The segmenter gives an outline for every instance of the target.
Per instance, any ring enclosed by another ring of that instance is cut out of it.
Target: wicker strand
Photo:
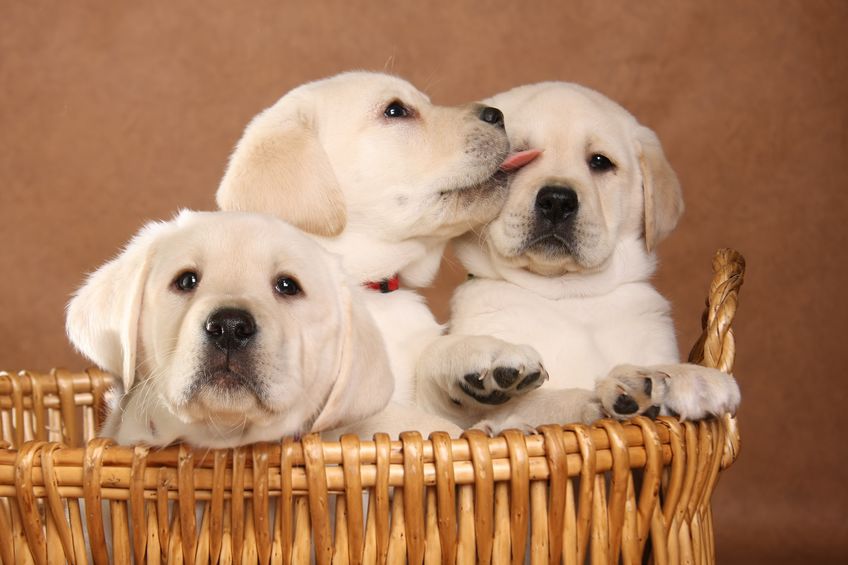
[[[39,441],[48,441],[44,401],[43,380],[39,379],[32,379],[28,373],[24,372],[21,376],[26,375],[26,378],[30,380],[32,385],[32,402],[33,406],[32,411],[35,420],[34,427],[35,439]]]
[[[441,563],[441,544],[439,536],[437,512],[437,495],[434,487],[426,487],[425,491],[425,522],[424,565],[437,565]]]
[[[0,557],[5,565],[15,563],[14,547],[14,543],[12,535],[12,525],[10,520],[8,507],[9,501],[5,499],[0,499]]]
[[[468,441],[475,475],[474,504],[474,525],[477,550],[477,564],[488,565],[491,561],[492,545],[494,530],[494,510],[493,505],[494,483],[493,471],[488,439],[480,430],[468,430],[461,436]]]
[[[38,504],[33,495],[33,486],[32,477],[34,456],[46,443],[35,441],[24,443],[18,453],[15,469],[15,485],[19,494],[16,500],[29,547],[36,564],[43,565],[47,564],[46,543]]]
[[[180,445],[178,464],[178,482],[179,504],[180,532],[182,544],[182,554],[185,560],[190,562],[194,561],[196,546],[196,502],[193,479],[194,459],[191,451]]]
[[[577,563],[584,563],[586,556],[591,524],[593,497],[593,483],[596,472],[596,457],[595,446],[587,427],[582,425],[566,426],[575,433],[582,460],[580,478],[580,491],[578,497],[577,532]]]
[[[344,499],[347,510],[347,518],[346,523],[349,539],[346,551],[350,565],[361,565],[363,556],[364,538],[362,523],[363,510],[362,505],[362,490],[360,460],[359,456],[360,450],[360,440],[354,436],[346,436],[341,439],[343,458],[343,466],[345,481],[345,494]]]
[[[454,565],[456,558],[456,488],[452,454],[450,446],[451,442],[450,436],[444,432],[435,432],[430,437],[433,447],[435,460],[437,502],[437,518],[441,556],[441,562],[445,565]]]
[[[133,522],[133,546],[135,563],[143,563],[145,555],[148,523],[145,514],[144,487],[143,482],[147,461],[148,448],[144,446],[135,446],[133,453],[133,460],[131,470],[132,481],[130,487],[131,515]]]
[[[269,517],[269,467],[268,446],[264,444],[255,444],[252,449],[253,463],[253,483],[252,487],[253,499],[253,522],[255,528],[259,561],[261,565],[266,565],[270,562],[271,548]]]
[[[624,528],[625,514],[625,503],[628,492],[628,479],[631,479],[629,459],[620,423],[612,420],[603,420],[597,423],[607,432],[610,439],[611,451],[613,458],[613,470],[610,485],[608,508],[609,529],[608,533],[610,558],[612,562],[617,562],[619,557],[621,536]]]
[[[508,446],[510,466],[512,472],[510,482],[511,522],[511,564],[516,565],[523,563],[525,556],[527,527],[529,515],[529,460],[524,435],[516,430],[508,430],[503,433]]]
[[[53,443],[45,446],[41,453],[41,464],[47,496],[47,502],[52,520],[55,525],[60,542],[64,553],[63,556],[71,565],[75,565],[76,561],[72,535],[66,519],[62,501],[59,491],[54,469],[53,458],[54,451],[59,448],[59,444]]]
[[[11,378],[9,382],[11,386],[12,405],[15,417],[14,424],[14,434],[12,438],[13,445],[18,448],[22,447],[25,439],[24,432],[24,421],[25,413],[23,407],[23,393],[20,380],[17,378]]]
[[[334,535],[335,535],[332,565],[349,565],[349,540],[347,524],[348,516],[345,499],[342,497],[336,497],[335,504],[335,512]]]
[[[219,562],[221,555],[224,536],[224,492],[225,470],[227,459],[227,452],[223,451],[216,451],[214,455],[213,472],[213,483],[211,497],[208,509],[210,515],[209,524],[209,534],[210,546],[209,553],[210,561],[214,564]]]
[[[104,450],[113,443],[107,439],[94,439],[89,442],[86,448],[86,454],[83,467],[83,482],[86,520],[92,557],[96,565],[106,565],[109,561],[105,536],[103,525],[101,481],[102,461]]]
[[[375,451],[376,482],[374,488],[375,505],[374,510],[375,520],[376,564],[381,565],[387,562],[389,539],[389,479],[390,475],[389,468],[391,457],[391,443],[388,434],[379,433],[374,435]]]
[[[326,477],[326,470],[320,436],[316,434],[309,434],[302,439],[305,458],[307,479],[309,483],[308,495],[310,516],[315,547],[315,554],[317,565],[330,565],[332,559],[333,547],[328,515],[329,511],[329,506]]]
[[[424,555],[424,491],[422,448],[422,438],[418,432],[404,432],[399,436],[403,445],[404,465],[404,484],[403,488],[404,510],[404,520],[406,532],[406,540],[409,564],[416,565],[423,563]]]
[[[234,448],[233,453],[233,462],[231,494],[231,532],[233,561],[237,565],[242,563],[245,541],[245,471],[247,455],[246,448]]]
[[[403,489],[395,489],[391,502],[391,524],[389,532],[389,543],[387,555],[387,563],[390,565],[397,565],[405,563],[407,554],[406,533],[406,529],[404,511],[404,504],[405,494]]]
[[[566,458],[562,438],[562,427],[548,425],[538,428],[545,440],[546,451],[550,473],[548,499],[548,530],[550,538],[548,549],[550,563],[560,563],[562,558],[563,541],[559,533],[563,531],[566,489],[566,483],[568,479]]]

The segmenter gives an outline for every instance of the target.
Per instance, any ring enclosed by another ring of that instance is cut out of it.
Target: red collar
[[[397,273],[391,277],[383,279],[379,281],[369,281],[361,284],[366,287],[383,293],[387,293],[395,291],[399,289],[399,277]]]

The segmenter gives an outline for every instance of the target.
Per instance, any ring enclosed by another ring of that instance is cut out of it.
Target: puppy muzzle
[[[534,204],[534,219],[532,232],[529,234],[527,247],[554,255],[568,254],[572,252],[576,219],[579,208],[579,201],[576,191],[570,187],[557,185],[543,186],[538,192]]]
[[[254,357],[256,346],[256,339],[259,329],[254,317],[248,310],[227,307],[214,310],[204,322],[203,330],[206,346],[200,367],[191,385],[190,398],[214,392],[231,399],[242,394],[252,395],[261,401],[265,394],[264,388],[256,374]]]

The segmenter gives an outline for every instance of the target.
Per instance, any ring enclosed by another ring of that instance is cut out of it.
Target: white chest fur
[[[593,389],[595,380],[606,375],[613,366],[623,363],[644,364],[676,363],[679,357],[668,303],[648,282],[630,282],[598,296],[550,298],[502,280],[474,279],[459,287],[454,299],[450,333],[466,335],[491,335],[508,342],[531,345],[542,355],[542,361],[550,376],[550,387]]]
[[[422,350],[442,333],[442,326],[438,324],[421,296],[413,291],[401,289],[390,293],[368,292],[364,299],[383,337],[395,381],[395,389],[391,400],[400,404],[411,405],[416,402],[415,393],[416,389],[414,377],[415,367]]]

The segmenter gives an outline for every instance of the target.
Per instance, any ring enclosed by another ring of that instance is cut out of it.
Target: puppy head
[[[499,216],[487,226],[484,234],[491,255],[508,264],[547,276],[556,276],[571,272],[587,272],[602,268],[620,240],[626,237],[643,238],[649,252],[674,228],[683,210],[680,186],[654,133],[638,123],[626,110],[600,94],[584,87],[565,83],[543,83],[520,87],[496,96],[486,102],[504,109],[509,139],[516,150],[531,147],[543,150],[541,156],[517,172],[511,180],[508,199]]]
[[[360,290],[346,283],[337,260],[298,230],[275,218],[256,214],[183,212],[174,221],[146,225],[119,256],[96,271],[68,304],[67,334],[76,347],[100,366],[123,377],[124,386],[141,412],[160,402],[187,427],[184,437],[191,438],[191,424],[237,433],[235,437],[218,439],[232,444],[253,425],[267,427],[271,439],[288,434],[324,429],[372,415],[388,402],[393,385],[381,338],[368,313],[352,295]]]
[[[505,176],[497,170],[509,150],[500,112],[477,105],[442,107],[433,105],[426,96],[404,80],[380,73],[351,72],[297,87],[251,121],[237,145],[216,196],[221,209],[258,211],[275,214],[308,232],[321,236],[337,236],[344,231],[365,231],[389,241],[419,237],[441,237],[446,240],[494,217],[505,198]]]

